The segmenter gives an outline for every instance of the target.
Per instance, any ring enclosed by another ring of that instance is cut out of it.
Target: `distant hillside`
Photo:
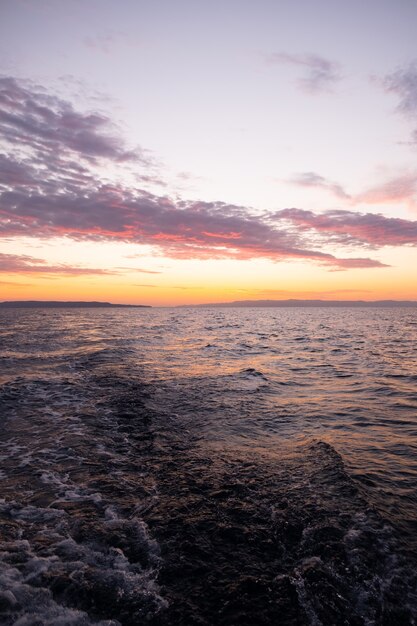
[[[8,301],[0,302],[0,308],[151,308],[146,305],[113,304],[108,302],[84,301]]]
[[[345,307],[362,308],[411,307],[417,307],[417,301],[407,301],[385,300],[373,301],[351,300],[308,300],[288,299],[286,300],[248,300],[220,303],[213,303],[197,305],[199,307],[277,307],[281,308],[288,307],[333,307],[340,308]]]

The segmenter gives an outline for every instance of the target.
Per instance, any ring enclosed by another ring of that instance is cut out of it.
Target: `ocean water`
[[[417,621],[417,309],[220,309],[41,309],[0,311],[0,622],[6,626],[165,625],[410,625]]]

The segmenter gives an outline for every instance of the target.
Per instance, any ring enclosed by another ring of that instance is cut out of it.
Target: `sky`
[[[336,300],[417,299],[417,0],[250,0],[36,0],[0,0],[0,300],[94,300],[163,306],[255,299],[318,298]]]

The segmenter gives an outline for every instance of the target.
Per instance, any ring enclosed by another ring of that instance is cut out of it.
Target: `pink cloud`
[[[311,211],[296,208],[282,210],[273,214],[273,220],[286,220],[297,228],[306,231],[314,231],[326,237],[328,241],[335,240],[347,245],[366,245],[378,247],[387,246],[417,245],[417,222],[398,218],[389,218],[379,214],[363,213],[342,210],[336,211],[331,211],[321,214],[316,214]]]
[[[388,204],[392,203],[405,202],[412,207],[416,206],[417,186],[417,173],[409,173],[389,180],[381,184],[371,188],[355,197],[355,202],[362,202],[372,204]]]
[[[140,159],[140,153],[127,149],[123,140],[118,136],[116,128],[109,118],[99,113],[81,113],[76,111],[71,104],[55,96],[46,95],[40,88],[34,90],[22,82],[10,77],[0,77],[0,129],[3,140],[14,146],[18,145],[32,150],[35,154],[52,159],[55,155],[74,154],[87,159],[105,158],[119,162]]]
[[[394,72],[386,76],[380,81],[386,92],[394,94],[398,97],[399,101],[397,107],[397,112],[403,115],[414,123],[417,118],[417,61],[406,66],[401,67]],[[411,144],[417,145],[417,129],[414,129],[411,134]]]
[[[119,267],[115,269],[126,270],[127,270],[131,272],[133,271],[133,272],[149,274],[160,274],[163,272],[154,270],[148,270],[140,268],[134,267]]]
[[[316,188],[323,189],[333,194],[337,197],[344,200],[346,199],[350,199],[350,197],[345,191],[342,186],[334,182],[330,181],[322,176],[314,172],[302,172],[304,173],[295,174],[288,182],[295,185],[308,188]]]
[[[165,197],[103,186],[99,189],[77,194],[51,194],[27,193],[26,189],[15,191],[6,191],[2,194],[0,232],[4,236],[17,236],[21,235],[42,237],[67,236],[76,239],[87,239],[97,241],[109,239],[156,246],[167,256],[178,258],[220,259],[227,258],[244,260],[259,257],[269,258],[274,260],[303,259],[334,267],[383,267],[380,262],[369,259],[339,259],[330,254],[307,247],[305,238],[285,227],[278,227],[270,219],[250,215],[244,208],[220,203],[182,202],[180,207]],[[283,212],[281,219],[290,217]]]
[[[417,174],[413,171],[390,179],[367,189],[363,192],[356,195],[349,195],[341,185],[326,178],[315,172],[303,172],[294,175],[285,182],[301,187],[320,189],[329,192],[341,200],[347,200],[351,205],[364,204],[381,204],[404,203],[413,208],[417,205]]]
[[[49,274],[77,276],[84,275],[106,275],[114,273],[110,271],[101,269],[81,267],[77,266],[70,266],[66,264],[50,265],[44,260],[25,255],[4,254],[0,253],[0,273],[13,274]]]
[[[97,114],[80,114],[67,102],[47,95],[40,89],[30,89],[14,79],[0,79],[0,130],[5,138],[5,152],[0,159],[0,237],[20,236],[44,238],[63,236],[77,240],[103,241],[108,240],[150,245],[166,256],[174,258],[225,259],[244,260],[261,257],[276,261],[301,260],[339,269],[385,267],[380,261],[366,258],[339,258],[323,250],[324,245],[335,240],[336,234],[342,244],[368,243],[357,234],[364,228],[350,212],[341,212],[332,218],[311,214],[305,222],[308,212],[289,210],[270,215],[254,215],[245,207],[219,202],[173,200],[166,196],[156,195],[140,189],[104,182],[93,167],[97,158],[108,159],[121,165],[132,156],[119,136],[109,134],[113,128],[109,119]],[[15,262],[8,258],[9,271],[79,273],[104,273],[104,271],[62,266],[50,267],[32,258],[16,257]],[[342,189],[310,172],[310,184],[319,184],[341,194]],[[24,144],[23,151],[16,152],[16,145]],[[311,232],[321,233],[320,242]]]
[[[270,54],[266,58],[267,62],[271,64],[280,64],[296,66],[304,68],[305,74],[298,81],[301,88],[305,91],[311,94],[329,91],[342,78],[339,64],[315,54],[292,54],[284,52]]]
[[[407,66],[399,68],[394,72],[384,77],[382,81],[383,86],[387,92],[396,94],[399,98],[398,111],[408,116],[414,117],[417,116],[417,63],[416,62]]]

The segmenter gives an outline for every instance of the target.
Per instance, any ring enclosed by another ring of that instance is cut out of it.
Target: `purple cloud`
[[[417,116],[417,61],[407,67],[398,69],[398,70],[388,75],[383,79],[382,84],[387,92],[396,94],[400,99],[398,107],[399,112],[412,117]]]
[[[165,255],[175,258],[223,258],[246,259],[261,257],[277,260],[303,259],[334,267],[382,267],[381,263],[368,259],[339,259],[330,254],[306,247],[306,239],[286,227],[278,228],[269,219],[250,215],[245,208],[222,203],[184,202],[177,205],[165,197],[103,186],[88,193],[49,195],[27,193],[26,189],[4,192],[1,197],[3,219],[0,223],[0,233],[5,236],[30,235],[39,237],[66,236],[76,239],[102,240],[115,239],[121,241],[151,245],[161,249]]]
[[[91,50],[101,52],[107,55],[111,54],[115,48],[122,46],[135,47],[142,44],[137,34],[134,36],[130,36],[127,32],[111,30],[100,33],[94,36],[88,36],[83,38],[82,42],[85,47]]]
[[[0,273],[32,274],[34,273],[43,274],[70,275],[74,276],[85,275],[104,275],[113,274],[114,272],[106,270],[100,269],[70,266],[66,264],[50,265],[44,260],[25,255],[4,254],[0,253]]]
[[[401,68],[394,72],[386,76],[382,80],[382,84],[386,92],[396,94],[399,98],[399,103],[397,107],[398,112],[414,120],[417,118],[417,61],[405,67]],[[411,143],[417,144],[417,128],[412,133]]]
[[[321,189],[329,192],[341,200],[348,200],[353,204],[363,203],[372,204],[382,204],[404,202],[413,208],[416,204],[417,188],[417,174],[414,172],[405,173],[368,189],[361,193],[353,196],[348,194],[342,186],[314,172],[304,172],[295,174],[285,182],[302,187]]]
[[[278,261],[295,259],[314,262],[331,268],[384,267],[379,261],[365,258],[338,258],[322,250],[322,243],[334,241],[335,234],[331,227],[327,234],[323,233],[320,241],[308,231],[313,228],[282,218],[254,215],[245,207],[219,202],[173,200],[140,189],[104,182],[93,167],[96,157],[124,161],[127,154],[122,140],[107,133],[110,121],[96,114],[86,115],[76,112],[70,104],[44,94],[40,89],[31,91],[13,79],[2,79],[0,95],[0,130],[6,134],[5,152],[0,159],[0,237],[31,236],[41,238],[63,236],[77,240],[103,241],[111,240],[150,245],[168,257],[177,258],[224,259],[248,259],[262,257]],[[49,265],[30,257],[2,258],[11,271],[54,273],[106,273],[102,270]],[[310,172],[304,183],[321,185],[341,195],[343,189]],[[24,146],[20,153],[16,153],[15,142]],[[346,235],[346,241],[350,244],[353,238]]]
[[[342,186],[329,180],[314,172],[302,172],[304,173],[295,174],[288,182],[302,187],[323,189],[331,193],[341,199],[350,199],[350,196],[345,191]]]
[[[311,211],[293,208],[279,211],[273,214],[273,219],[289,221],[298,230],[319,232],[329,243],[333,240],[346,245],[366,245],[374,247],[412,245],[417,245],[417,222],[398,218],[389,218],[379,214],[363,213],[342,210],[336,211],[331,211],[321,214],[316,214]]]
[[[380,203],[406,202],[413,207],[416,203],[417,187],[417,173],[409,173],[389,180],[381,184],[371,188],[360,194],[355,199],[356,202],[365,202],[371,204]]]
[[[109,118],[99,113],[82,113],[75,111],[71,104],[57,97],[45,94],[41,89],[31,89],[25,84],[10,77],[0,77],[0,132],[2,139],[13,145],[18,144],[41,155],[68,154],[88,159],[104,158],[118,162],[139,159],[139,153],[128,149],[117,134],[114,126]]]
[[[32,185],[36,182],[30,170],[26,165],[16,160],[11,159],[0,153],[0,185],[5,185],[10,187]]]
[[[95,37],[85,37],[83,41],[84,45],[89,49],[98,50],[108,55],[116,43],[119,38],[120,40],[121,33],[109,32],[104,34],[100,34]]]
[[[274,53],[267,56],[267,62],[271,64],[281,64],[297,66],[304,68],[306,72],[304,76],[298,80],[300,87],[309,93],[317,93],[329,91],[333,88],[336,83],[341,80],[340,65],[315,54],[291,54],[282,52],[280,53]]]

